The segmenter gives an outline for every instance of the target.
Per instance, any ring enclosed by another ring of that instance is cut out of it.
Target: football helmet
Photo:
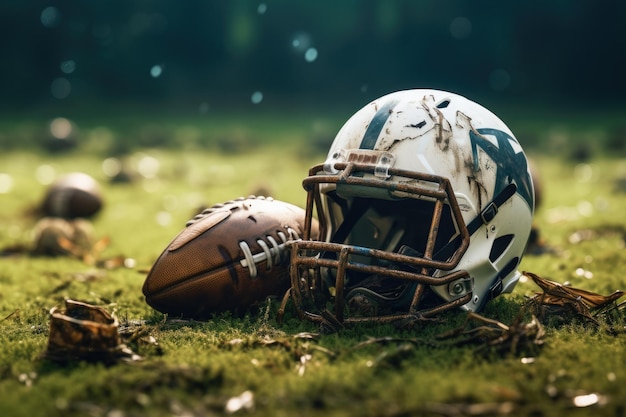
[[[481,105],[454,93],[428,89],[415,89],[395,92],[376,99],[355,113],[341,128],[331,146],[326,161],[311,168],[303,183],[307,196],[304,238],[291,243],[291,296],[300,316],[316,322],[334,322],[338,324],[368,321],[386,322],[400,320],[428,319],[455,307],[477,312],[490,300],[502,293],[511,292],[521,275],[517,270],[529,236],[534,209],[534,191],[526,157],[518,141],[502,120]],[[314,217],[320,221],[319,240],[311,239],[310,226]]]

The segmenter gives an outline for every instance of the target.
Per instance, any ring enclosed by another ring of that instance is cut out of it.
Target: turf
[[[226,314],[204,323],[169,320],[146,305],[140,291],[147,269],[197,208],[259,191],[302,206],[305,198],[299,184],[309,166],[321,159],[318,146],[324,140],[297,128],[284,130],[270,140],[271,122],[256,129],[241,129],[222,122],[206,139],[197,125],[166,129],[166,145],[158,141],[159,126],[144,131],[144,140],[125,145],[118,132],[90,126],[81,133],[85,139],[77,150],[51,155],[37,150],[34,138],[27,149],[16,148],[0,154],[0,173],[9,174],[11,185],[0,196],[0,248],[30,246],[34,218],[30,213],[44,193],[45,172],[84,171],[99,179],[105,188],[106,207],[94,222],[97,237],[110,236],[111,244],[100,256],[133,258],[135,266],[107,269],[92,267],[76,259],[36,257],[21,253],[0,257],[0,415],[7,416],[200,416],[228,414],[337,416],[472,415],[623,415],[626,410],[626,370],[624,310],[598,318],[599,326],[583,320],[546,318],[544,344],[503,354],[472,344],[459,344],[436,337],[464,324],[465,313],[454,312],[410,330],[399,330],[392,326],[360,326],[329,335],[319,335],[317,327],[289,316],[282,326],[276,322],[277,301],[269,302],[242,318]],[[600,144],[580,152],[561,152],[563,140],[579,143],[596,128],[580,134],[566,129],[533,139],[529,150],[543,178],[543,202],[535,219],[547,252],[525,256],[521,268],[553,280],[604,294],[626,288],[623,272],[626,229],[624,178],[626,171],[622,148],[608,152]],[[144,360],[130,363],[104,364],[78,361],[61,364],[42,358],[47,346],[51,307],[62,307],[64,298],[81,300],[104,307],[118,317],[124,329],[133,329],[139,336],[127,343]],[[530,280],[520,283],[513,294],[503,296],[489,304],[483,316],[511,325],[528,296],[539,289]],[[124,161],[131,170],[144,166],[144,176],[126,184],[110,184],[102,170],[102,161],[124,147]],[[29,136],[36,128],[11,130]],[[158,171],[147,169],[157,161]]]

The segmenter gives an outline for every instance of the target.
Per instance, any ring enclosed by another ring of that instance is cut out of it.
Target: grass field
[[[441,321],[402,331],[388,325],[354,327],[333,335],[318,335],[315,327],[289,316],[283,327],[275,321],[276,301],[260,306],[258,312],[244,317],[221,316],[205,323],[169,320],[146,305],[140,292],[148,267],[199,207],[258,192],[302,206],[305,198],[300,183],[310,165],[323,159],[319,150],[337,126],[330,120],[295,128],[296,122],[274,134],[271,121],[254,128],[238,128],[224,122],[212,130],[206,126],[188,125],[162,129],[158,124],[136,132],[103,128],[94,123],[83,130],[78,150],[50,155],[37,149],[37,125],[5,126],[0,141],[6,144],[11,136],[23,137],[28,147],[13,146],[0,154],[0,249],[32,245],[31,234],[35,219],[28,213],[42,198],[46,184],[54,175],[81,170],[97,178],[104,187],[106,206],[93,223],[97,237],[110,236],[111,243],[100,256],[133,258],[132,267],[98,268],[75,259],[35,257],[20,253],[0,257],[0,416],[208,416],[234,413],[275,416],[397,416],[422,415],[623,416],[626,412],[626,311],[596,317],[598,326],[585,320],[549,318],[544,321],[543,345],[504,355],[475,344],[462,344],[436,337],[462,325],[467,317],[462,312],[447,313]],[[583,131],[580,120],[547,130],[531,125],[522,128],[530,144],[527,148],[543,179],[543,201],[535,221],[549,252],[524,257],[521,268],[558,282],[607,295],[618,289],[626,290],[624,245],[626,238],[626,162],[623,142],[596,120]],[[144,360],[110,365],[77,361],[63,364],[41,358],[47,347],[51,307],[62,307],[66,298],[89,302],[117,315],[123,330],[132,329],[137,337],[127,343]],[[527,298],[540,288],[530,281],[520,283],[513,294],[500,297],[487,307],[484,316],[511,325]],[[113,165],[112,154],[138,175],[134,183],[110,184],[103,170]],[[128,144],[122,136],[135,134]]]

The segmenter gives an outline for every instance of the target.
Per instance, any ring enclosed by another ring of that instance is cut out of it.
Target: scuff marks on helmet
[[[415,136],[407,136],[400,138],[395,138],[383,137],[380,141],[379,146],[376,147],[383,151],[389,152],[401,142],[408,140],[415,140],[423,135],[423,133]]]
[[[443,151],[449,151],[450,140],[452,137],[452,127],[449,121],[445,118],[443,114],[434,102],[434,98],[431,94],[423,97],[422,104],[423,108],[427,111],[430,118],[433,122],[436,130],[435,140],[439,147]],[[435,105],[431,107],[428,102],[430,102]]]
[[[402,135],[396,133],[396,137],[391,136],[393,130],[391,126],[396,119],[403,120],[399,117],[390,117],[386,122],[385,136],[381,137],[377,148],[387,151],[391,151],[397,144],[406,140],[414,140],[429,133],[434,133],[435,141],[441,151],[446,152],[450,150],[451,140],[453,136],[452,126],[435,104],[433,96],[424,96],[421,102],[415,103],[415,107],[410,107],[403,109],[411,114],[410,118],[415,117],[415,123],[404,123],[401,129]],[[400,109],[396,109],[396,116],[404,112]],[[406,120],[408,114],[403,117]]]
[[[475,193],[478,205],[477,209],[479,213],[483,208],[483,192],[486,198],[488,192],[482,181],[482,171],[478,154],[469,154],[466,166],[470,172],[467,178],[470,189]],[[467,118],[469,125],[469,131],[474,133],[480,135],[475,129],[471,123],[471,119]]]
[[[387,119],[384,133],[379,140],[376,149],[384,151],[391,151],[400,143],[407,140],[415,140],[432,130],[433,126],[427,119],[428,114],[423,107],[418,105],[418,106],[407,108],[392,109],[392,115]],[[399,121],[404,121],[408,117],[415,118],[416,122],[411,124],[405,124],[399,129],[400,133],[396,132],[394,137],[394,130],[398,130],[392,128],[393,123]]]
[[[508,185],[512,183],[516,184],[517,188],[517,192],[526,202],[532,212],[534,205],[534,196],[533,187],[525,156],[516,139],[508,133],[497,129],[489,128],[481,128],[476,131],[474,130],[470,131],[470,138],[473,156],[476,164],[478,164],[478,152],[479,148],[492,160],[496,168],[496,180],[494,188],[494,195],[499,193]],[[487,139],[487,136],[494,138],[495,143]]]
[[[415,128],[420,129],[424,127],[427,123],[425,120],[423,120],[419,122],[418,123],[405,125],[405,127]]]
[[[452,136],[452,132],[450,123],[446,120],[441,112],[442,111],[436,110],[439,120],[436,122],[435,127],[437,129],[436,142],[439,146],[442,151],[447,151],[449,148],[450,140]]]
[[[481,180],[482,174],[481,176],[481,171],[477,171],[472,175],[467,176],[468,183],[470,190],[475,191],[476,196],[478,205],[477,210],[479,212],[481,212],[483,208],[483,192],[487,197],[487,189],[483,184]]]
[[[463,164],[466,172],[466,176],[470,190],[475,194],[478,205],[477,210],[480,212],[483,208],[483,198],[488,199],[488,192],[487,188],[484,184],[483,175],[478,155],[471,152],[464,155],[464,162]],[[456,113],[456,126],[467,132],[468,136],[472,134],[480,136],[481,134],[474,128],[471,117],[459,110]],[[485,166],[486,170],[490,168],[489,166]]]

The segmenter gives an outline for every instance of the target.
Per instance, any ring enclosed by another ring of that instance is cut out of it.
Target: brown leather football
[[[199,319],[205,319],[216,313],[227,311],[243,313],[253,304],[263,301],[269,296],[282,296],[290,286],[289,269],[289,252],[285,246],[288,241],[302,237],[305,214],[304,210],[291,204],[270,198],[250,196],[214,206],[205,210],[187,223],[186,228],[174,238],[152,267],[143,286],[143,293],[149,305],[160,312],[175,316]]]

